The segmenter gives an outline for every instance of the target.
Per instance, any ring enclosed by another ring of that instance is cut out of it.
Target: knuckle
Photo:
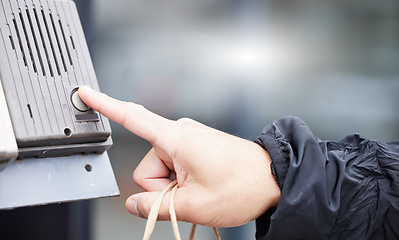
[[[178,124],[184,127],[185,126],[192,126],[195,122],[194,120],[190,118],[184,117],[185,118],[181,118],[176,121]]]
[[[140,186],[141,186],[142,180],[143,179],[141,173],[140,175],[139,171],[135,170],[133,172],[133,179],[136,183],[137,184]]]
[[[177,122],[177,126],[176,130],[175,135],[179,139],[184,141],[188,135],[189,136],[192,135],[196,128],[197,123],[196,121],[189,118],[181,118],[176,121]]]
[[[171,157],[175,159],[176,158],[180,155],[180,151],[183,149],[181,147],[187,144],[187,140],[195,133],[193,133],[194,129],[193,124],[194,120],[187,118],[181,118],[177,120],[176,119],[176,124],[173,131],[171,131],[169,142],[173,142],[176,146],[172,148],[173,150],[170,154]]]

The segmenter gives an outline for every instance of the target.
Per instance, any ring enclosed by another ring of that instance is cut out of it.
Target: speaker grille
[[[53,14],[50,10],[47,14],[43,9],[38,9],[34,6],[31,10],[26,5],[22,8],[18,8],[17,12],[13,12],[12,24],[15,31],[15,36],[9,35],[11,48],[20,53],[16,56],[21,56],[24,66],[38,74],[45,76],[48,74],[53,78],[55,73],[60,77],[61,71],[68,72],[67,65],[73,66],[71,51],[75,51],[75,45],[68,24],[63,23],[58,14]],[[37,58],[33,57],[37,52]],[[44,40],[48,38],[48,42]],[[46,72],[47,68],[49,73]],[[46,68],[43,66],[46,64]],[[60,59],[57,58],[58,55]]]

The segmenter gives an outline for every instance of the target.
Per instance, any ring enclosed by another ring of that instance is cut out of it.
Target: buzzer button
[[[82,112],[85,112],[89,110],[91,108],[85,104],[81,99],[78,94],[78,89],[74,89],[72,92],[71,97],[71,101],[73,106],[78,110]]]

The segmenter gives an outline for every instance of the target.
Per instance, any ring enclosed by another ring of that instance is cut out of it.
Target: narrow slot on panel
[[[27,66],[27,64],[25,54],[23,48],[21,39],[18,27],[16,21],[15,17],[14,19],[13,17],[13,22],[14,26],[17,36],[21,52],[22,52],[23,62],[24,60],[24,65]]]
[[[26,12],[31,31],[34,41],[35,46],[38,56],[40,64],[42,70],[43,76],[45,76],[45,72],[42,57],[39,48],[36,35],[34,30],[32,20],[28,9],[26,9]]]
[[[51,23],[52,21],[53,30],[55,34],[56,39],[59,51],[63,65],[65,72],[67,72],[66,64],[65,62],[64,55],[63,55],[61,46],[57,31],[54,23],[54,19],[52,14],[50,12],[49,16],[50,14]]]
[[[27,105],[31,119],[32,118],[33,120],[33,116],[30,104],[27,104]]]
[[[12,47],[13,50],[15,50],[15,47],[12,36],[10,34],[9,37]]]
[[[49,36],[50,47],[51,47],[56,66],[58,74],[58,75],[62,75],[61,74],[58,62],[56,56],[54,47],[51,36],[50,37],[50,33],[47,21],[45,17],[45,15],[44,10],[41,10],[42,15],[45,26],[47,32],[48,38]]]
[[[69,47],[67,43],[67,37],[66,39],[65,34],[63,26],[61,22],[61,20],[58,20],[62,34],[64,41],[66,47],[69,60],[71,67],[73,64],[70,52]]]
[[[75,50],[76,48],[75,49],[75,44],[72,36],[70,36],[71,41],[73,49]]]
[[[39,32],[41,39],[42,43],[46,56],[46,57],[49,67],[51,77],[53,77],[54,76],[51,63],[49,60],[49,56],[48,51],[46,47],[42,30],[39,20],[36,8],[33,9],[35,16],[36,21],[39,31]],[[46,75],[46,73],[43,67],[43,73],[45,77]]]
[[[28,37],[26,28],[24,20],[21,12],[19,12],[19,16],[21,21],[23,30],[25,37],[28,48],[29,54],[32,62],[33,68],[35,73],[37,73],[37,70],[32,51],[31,45]]]

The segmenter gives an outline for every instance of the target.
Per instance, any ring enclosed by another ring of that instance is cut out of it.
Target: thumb
[[[143,192],[131,196],[127,199],[126,204],[126,209],[132,214],[139,217],[145,218],[147,219],[150,213],[152,206],[162,192]],[[168,212],[170,192],[167,192],[162,200],[161,206],[158,215],[158,220],[164,221],[167,220],[171,220]]]
[[[202,224],[203,225],[210,225],[206,220],[205,216],[200,216],[203,214],[198,214],[198,210],[203,204],[204,199],[199,196],[195,191],[181,191],[184,190],[188,190],[183,188],[178,188],[175,196],[174,203],[176,213],[178,221],[183,221]],[[129,197],[126,202],[126,209],[132,214],[147,219],[150,213],[152,206],[162,192],[143,192],[141,193],[135,194]],[[171,192],[172,191],[168,191],[163,198],[162,201],[158,216],[158,220],[162,221],[166,221],[170,220],[169,207]]]

